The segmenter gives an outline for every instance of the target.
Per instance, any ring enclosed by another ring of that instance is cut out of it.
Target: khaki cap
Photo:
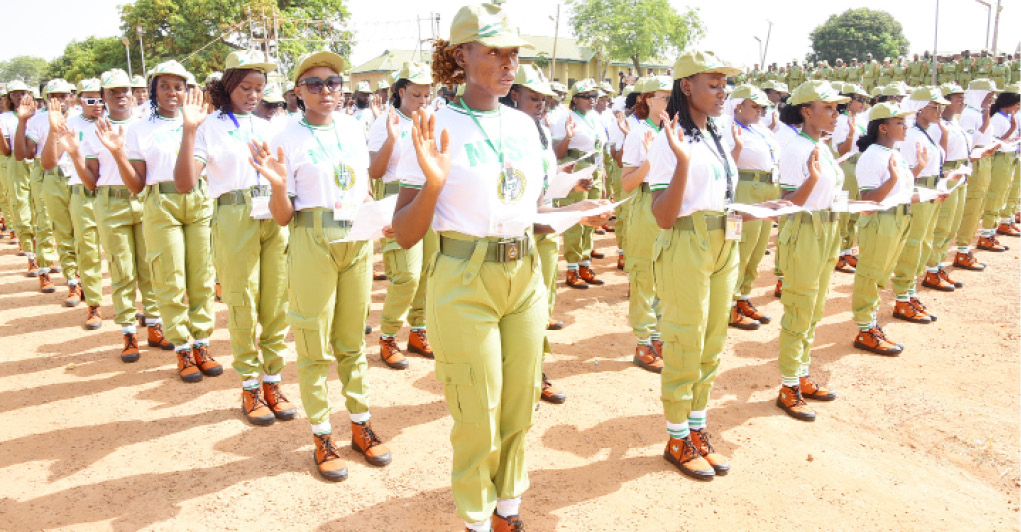
[[[1002,92],[1017,94],[1021,94],[1021,84],[1017,82],[1006,85]]]
[[[103,73],[100,77],[103,90],[104,89],[125,87],[134,88],[135,86],[131,79],[128,76],[126,72],[120,69],[113,69]],[[145,84],[143,83],[141,88],[145,88]]]
[[[986,78],[979,78],[971,81],[968,86],[968,90],[981,90],[995,92],[1000,92],[993,80]]]
[[[388,89],[391,87],[390,83],[384,79],[385,80],[381,80],[376,83],[376,90],[378,91]]]
[[[865,97],[870,97],[870,94],[866,91],[859,85],[851,83],[845,83],[841,89],[841,94],[848,95],[857,95]]]
[[[556,95],[540,70],[533,65],[527,64],[519,64],[518,70],[515,77],[514,84],[523,86],[541,95],[548,96],[554,96]]]
[[[598,87],[592,78],[586,78],[575,82],[568,93],[568,100],[579,94],[599,91]]]
[[[850,102],[850,98],[839,94],[832,86],[829,82],[821,80],[812,80],[803,83],[792,92],[789,101],[790,105],[797,105],[809,103],[816,101],[831,102],[840,104]]]
[[[940,89],[944,97],[955,94],[961,94],[965,93],[965,89],[956,83],[951,82],[940,85]]]
[[[271,103],[282,103],[285,101],[282,93],[279,87],[275,85],[268,85],[264,90],[262,100]]]
[[[15,80],[7,83],[7,93],[18,91],[30,91],[29,87],[21,80]]]
[[[673,81],[669,76],[651,76],[638,81],[635,86],[635,91],[642,93],[647,93],[659,91],[672,91]]]
[[[293,74],[292,81],[296,83],[302,74],[311,68],[323,66],[331,68],[340,75],[343,72],[345,64],[343,58],[334,52],[324,50],[322,51],[314,52],[303,55],[299,60]]]
[[[900,97],[904,97],[908,95],[906,91],[900,86],[896,84],[891,84],[881,88],[882,90],[881,95],[886,96]]]
[[[88,92],[99,92],[101,89],[101,84],[100,79],[92,78],[82,80],[77,84],[77,88],[79,93]]]
[[[517,30],[509,22],[505,13],[498,5],[487,3],[463,6],[454,17],[450,30],[450,46],[473,42],[479,42],[486,46],[501,48],[521,47],[535,49],[532,45],[520,37]]]
[[[171,60],[158,64],[150,74],[148,78],[153,79],[165,75],[171,75],[183,78],[187,82],[194,77],[176,60]]]
[[[432,85],[433,81],[431,69],[428,65],[417,63],[406,62],[399,71],[395,74],[395,80],[406,79],[412,84],[427,85]]]
[[[267,74],[277,69],[277,65],[267,61],[264,53],[259,51],[253,51],[239,50],[231,53],[226,57],[225,66],[225,70],[238,69],[246,69],[255,70]]]
[[[916,89],[910,94],[910,99],[914,101],[935,102],[941,105],[946,105],[951,103],[944,98],[942,93],[938,87],[924,86]]]
[[[771,105],[771,102],[763,91],[749,84],[743,84],[734,88],[733,92],[731,94],[731,98],[736,99],[748,99],[761,106],[766,106]]]
[[[43,95],[58,94],[64,94],[62,93],[71,94],[73,87],[66,81],[59,78],[55,78],[47,82],[43,89]]]
[[[764,91],[764,90],[769,89],[782,93],[789,93],[789,88],[785,83],[773,80],[768,80],[760,85],[760,89]]]
[[[673,77],[675,80],[689,77],[701,73],[720,73],[729,77],[737,75],[743,72],[739,68],[728,65],[716,56],[713,52],[707,51],[695,51],[682,54],[677,60],[673,67]]]
[[[133,77],[129,80],[130,85],[124,85],[133,88],[148,88],[146,81],[144,77],[139,75]]]
[[[872,107],[869,116],[869,121],[881,120],[883,119],[908,116],[916,113],[916,111],[906,111],[898,104],[894,102],[882,102]]]
[[[354,91],[357,93],[369,93],[373,92],[370,85],[368,81],[363,81],[358,82]]]

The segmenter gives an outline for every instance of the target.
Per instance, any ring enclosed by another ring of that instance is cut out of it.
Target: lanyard
[[[832,154],[828,147],[822,145],[819,151],[827,160],[832,166],[835,172],[842,173],[843,171],[833,158]],[[802,131],[799,135],[811,141],[813,144],[820,145],[821,143]]]
[[[760,132],[755,130],[748,126],[735,119],[734,122],[744,129],[753,133],[762,138],[768,148],[771,159],[771,163],[775,166],[776,162],[774,151],[772,145],[767,137]]]
[[[499,160],[502,168],[504,164],[504,154],[502,150],[502,112],[498,111],[500,118],[500,136],[501,150],[498,150],[490,138],[487,132],[481,125],[475,113],[467,106],[462,97],[459,102],[460,107],[466,110],[468,114],[481,132],[487,144],[499,158]]]
[[[240,131],[240,126],[239,122],[233,113],[233,112],[228,110],[225,114],[228,116],[234,125],[236,131]],[[254,123],[249,117],[250,135],[249,141],[255,137],[254,127]],[[260,186],[260,179],[261,175],[256,169],[256,186]]]
[[[595,128],[590,121],[587,116],[582,114],[575,109],[573,112],[581,118],[585,123],[591,131],[595,132]]]
[[[718,151],[712,149],[707,142],[706,148],[721,162],[724,167],[727,184],[727,188],[725,196],[725,205],[731,203],[733,200],[732,181],[732,172],[727,155],[723,148],[720,138],[710,129],[710,134],[714,141]],[[704,143],[704,134],[702,140]]]
[[[329,152],[322,143],[311,126],[307,122],[306,120],[302,119],[301,123],[310,132],[325,155],[329,157]],[[341,150],[341,143],[335,122],[331,124],[334,131],[337,143],[337,149],[339,153]],[[335,164],[334,167],[334,174],[335,182],[339,182],[340,170],[339,165]]]
[[[924,127],[923,129],[916,121],[915,126],[927,139],[935,148],[939,156],[940,159],[939,176],[941,180],[943,178],[943,174],[944,154],[939,145],[933,141],[933,140]]]
[[[649,125],[652,129],[658,133],[660,131],[660,127],[655,124],[648,117],[644,119],[645,123]]]

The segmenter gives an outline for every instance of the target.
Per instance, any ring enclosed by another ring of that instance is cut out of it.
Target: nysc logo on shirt
[[[342,191],[348,191],[353,187],[355,179],[355,174],[353,169],[349,165],[341,164],[334,168],[335,185]]]
[[[519,170],[515,168],[511,168],[501,172],[498,185],[498,196],[504,204],[517,203],[523,197],[526,185],[526,180],[524,174]]]

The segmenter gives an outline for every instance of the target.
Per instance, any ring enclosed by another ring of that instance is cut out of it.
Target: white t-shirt
[[[18,123],[17,115],[12,111],[8,111],[0,114],[0,132],[5,138],[9,139],[14,136]]]
[[[553,198],[545,198],[545,193],[548,191],[550,178],[558,171],[558,165],[553,143],[551,131],[540,121],[538,126],[542,131],[542,136],[547,140],[547,145],[545,149],[541,148],[541,140],[539,145],[542,152],[544,176],[543,185],[543,194],[541,204],[545,207],[553,207]]]
[[[27,121],[25,132],[26,137],[36,143],[36,148],[34,156],[35,159],[41,158],[42,151],[49,132],[49,119],[48,117],[49,111],[39,110]]]
[[[268,181],[260,177],[249,161],[252,156],[249,146],[252,141],[267,142],[272,139],[272,128],[269,122],[252,114],[234,115],[237,125],[231,120],[230,116],[220,111],[216,111],[205,119],[196,132],[194,148],[194,158],[205,165],[210,197],[214,199],[230,191],[246,189],[259,185],[269,185]]]
[[[146,162],[146,170],[145,185],[174,181],[173,175],[183,134],[183,119],[179,113],[177,117],[167,118],[157,114],[138,121],[127,131],[127,156],[129,160],[142,161]]]
[[[386,172],[382,178],[384,183],[390,183],[398,180],[396,173],[400,156],[399,149],[402,142],[411,135],[412,127],[412,120],[399,111],[399,109],[394,109],[399,121],[399,135],[391,152]],[[388,138],[387,124],[389,115],[383,114],[373,123],[369,131],[367,146],[369,152],[376,152],[380,150]]]
[[[112,154],[102,143],[94,133],[84,136],[81,152],[84,158],[97,160],[99,164],[99,176],[97,180],[97,186],[125,186],[116,162]],[[115,128],[123,127],[127,136],[134,125],[138,122],[139,118],[133,117],[121,122],[110,119],[111,126]]]
[[[367,107],[363,109],[355,109],[353,116],[363,129],[364,138],[368,137],[369,130],[373,122],[376,118],[373,114],[371,108]]]
[[[67,119],[67,126],[74,132],[80,147],[84,145],[84,139],[87,137],[95,137],[96,121],[84,118],[80,113]],[[70,156],[64,153],[58,161],[58,165],[69,178],[68,185],[78,185],[83,184],[74,165],[71,161]]]
[[[947,148],[947,162],[960,160],[969,158],[971,141],[971,137],[962,129],[956,120],[941,120],[948,131]],[[930,133],[935,142],[941,143],[942,139],[942,132],[939,127],[935,127],[934,130],[930,129]]]
[[[575,128],[575,133],[568,144],[569,149],[579,149],[583,154],[595,151],[600,152],[606,142],[606,135],[598,114],[591,110],[583,116],[576,111],[570,111],[563,114],[551,128],[554,139],[563,140],[566,136],[566,122],[568,115],[572,118]]]
[[[990,118],[989,130],[994,140],[1001,139],[1004,144],[998,148],[998,152],[1013,153],[1017,153],[1019,149],[1019,145],[1008,145],[1011,143],[1016,143],[1021,137],[1021,123],[1018,123],[1018,117],[1016,113],[1013,115],[1008,115],[1001,110]],[[1006,138],[1002,138],[1010,128],[1012,120],[1016,124],[1013,131],[1010,136]]]
[[[448,130],[450,136],[451,170],[438,199],[432,224],[435,231],[455,231],[478,237],[520,237],[531,227],[535,218],[545,175],[545,158],[535,123],[529,116],[501,105],[494,111],[470,111],[452,102],[435,114],[436,131]],[[401,158],[397,172],[402,187],[421,188],[425,183],[425,177],[420,167],[411,142],[408,138],[402,143]],[[498,150],[502,151],[505,164],[501,165]],[[509,163],[513,172],[505,172],[505,165]]]
[[[274,138],[271,149],[275,152],[278,146],[283,147],[286,159],[288,192],[293,198],[295,210],[318,208],[334,209],[341,202],[356,201],[360,203],[369,197],[368,169],[369,159],[361,123],[351,116],[342,111],[333,113],[333,123],[327,126],[312,125],[303,119],[290,122],[285,129]]]
[[[779,164],[781,188],[786,191],[797,190],[809,177],[808,161],[815,147],[819,147],[820,176],[803,207],[807,210],[814,211],[832,208],[835,193],[842,191],[844,175],[842,170],[835,160],[830,149],[821,141],[816,141],[802,134],[799,134],[783,146]]]
[[[992,133],[992,116],[990,119],[990,123],[987,127],[985,133],[980,130],[983,120],[982,111],[968,105],[962,112],[960,120],[960,124],[963,130],[972,136],[972,145],[975,147],[985,147],[991,144],[994,139]]]
[[[724,147],[722,155],[708,132],[703,132],[698,140],[693,140],[693,135],[685,134],[684,142],[689,145],[690,157],[686,187],[681,208],[678,213],[678,218],[688,216],[699,211],[724,211],[729,194],[732,198],[733,191],[728,189],[728,181],[724,159],[732,172],[729,187],[735,187],[737,178],[736,166],[729,152]],[[651,145],[648,156],[650,163],[650,170],[646,179],[652,191],[666,190],[672,179],[677,161],[664,132],[661,131]]]
[[[618,150],[622,150],[625,144],[626,136],[624,132],[616,121],[609,127],[608,144]],[[642,122],[633,115],[631,115],[626,117],[625,122],[631,132],[634,130],[636,125]]]
[[[644,145],[643,140],[648,132],[652,132],[654,136],[659,134],[659,127],[654,127],[647,119],[633,122],[630,127],[630,134],[624,139],[623,151],[621,159],[624,167],[640,167],[648,159],[649,155]],[[649,176],[647,173],[644,182],[648,182]]]
[[[556,124],[564,120],[568,112],[567,107],[561,104],[559,104],[547,111],[547,120],[551,126],[551,130],[555,128]]]
[[[896,198],[899,203],[910,203],[913,193],[913,179],[910,167],[898,150],[887,148],[875,142],[869,146],[856,163],[856,174],[859,187],[862,191],[872,190],[880,187],[892,177],[889,168],[890,157],[894,157],[902,178],[893,187],[888,194],[886,200]]]
[[[780,124],[776,130],[775,129],[774,138],[782,151],[788,143],[799,136],[800,129],[798,128],[782,122],[777,122]]]
[[[938,176],[946,155],[930,132],[928,137],[917,124],[908,129],[905,139],[900,146],[902,155],[912,169],[918,165],[917,154],[917,145],[921,145],[927,152],[928,160],[922,172],[917,176],[918,178]],[[939,129],[935,124],[930,124],[930,128]]]
[[[838,116],[837,125],[832,135],[831,144],[835,152],[839,152],[839,148],[847,139],[850,132],[850,123],[848,115],[843,113]],[[859,152],[857,142],[860,137],[866,134],[867,130],[866,126],[867,122],[862,122],[866,117],[860,113],[856,118],[851,148],[848,153],[854,154]]]
[[[741,124],[735,120],[734,124],[741,129],[742,149],[736,162],[738,169],[756,171],[772,171],[778,164],[781,151],[772,131],[758,123],[747,126]],[[733,127],[727,126],[722,133],[724,146],[731,153],[735,146]]]

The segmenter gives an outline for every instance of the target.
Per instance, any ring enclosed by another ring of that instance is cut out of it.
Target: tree
[[[572,11],[570,21],[575,33],[581,42],[594,47],[598,44],[604,45],[610,60],[628,60],[632,62],[636,70],[640,70],[641,62],[676,54],[702,37],[704,33],[704,26],[697,9],[689,8],[683,12],[677,11],[668,0],[568,0]]]
[[[47,71],[48,63],[45,59],[31,56],[18,56],[6,61],[0,61],[0,79],[10,81],[19,79],[24,81],[30,87],[40,85],[44,78]]]
[[[125,48],[120,39],[116,37],[90,37],[82,41],[73,41],[66,46],[64,54],[50,63],[47,72],[47,77],[61,77],[73,83],[89,78],[98,78],[102,72],[115,68],[127,70]]]
[[[887,12],[862,8],[848,10],[838,15],[833,15],[823,24],[815,28],[810,35],[813,51],[813,57],[818,60],[825,60],[834,65],[836,58],[848,59],[855,57],[863,60],[868,52],[880,61],[885,57],[895,57],[907,54],[909,47],[909,41],[904,37],[901,24]]]

